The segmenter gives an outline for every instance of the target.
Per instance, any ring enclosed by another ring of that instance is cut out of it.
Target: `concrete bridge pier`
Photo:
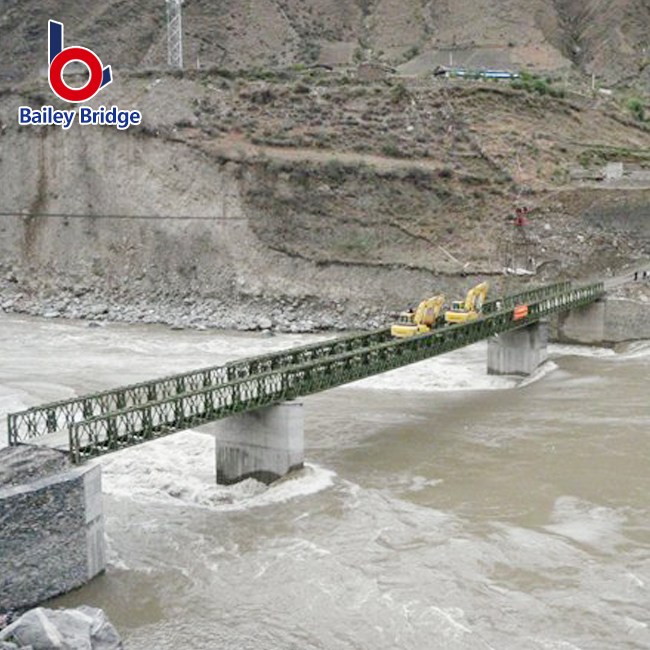
[[[544,320],[529,325],[494,336],[488,340],[488,374],[495,375],[514,375],[529,376],[548,359],[548,323]]]
[[[302,468],[304,461],[304,408],[302,402],[290,401],[274,406],[268,407],[246,414],[233,416],[216,424],[216,480],[218,484],[229,485],[250,478],[269,484],[290,472]]]

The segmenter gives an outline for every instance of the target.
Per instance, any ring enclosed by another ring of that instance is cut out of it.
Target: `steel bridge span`
[[[74,463],[82,463],[88,459],[184,430],[240,414],[250,413],[424,360],[510,331],[531,328],[551,315],[585,306],[606,294],[603,282],[574,287],[569,283],[556,283],[487,302],[482,319],[472,323],[437,327],[430,333],[406,339],[392,339],[389,328],[356,335],[350,335],[271,354],[236,361],[217,367],[211,367],[31,408],[8,416],[9,444],[43,443],[65,449]],[[515,307],[528,305],[528,315],[518,321],[515,316]]]

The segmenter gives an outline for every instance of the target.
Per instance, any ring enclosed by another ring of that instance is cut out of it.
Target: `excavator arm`
[[[399,338],[413,336],[430,332],[435,325],[445,303],[445,297],[441,295],[427,299],[421,302],[414,312],[405,312],[400,315],[398,322],[393,324],[391,328],[392,335]]]
[[[489,282],[484,282],[468,290],[464,302],[454,302],[451,310],[447,311],[445,315],[446,322],[450,324],[465,323],[475,321],[480,317],[487,295],[489,288]]]
[[[481,312],[486,299],[489,288],[489,282],[484,282],[470,289],[467,294],[464,307],[466,311],[472,311]]]
[[[419,304],[414,317],[414,321],[416,325],[425,325],[430,327],[434,325],[445,303],[445,296],[439,295],[423,301]]]

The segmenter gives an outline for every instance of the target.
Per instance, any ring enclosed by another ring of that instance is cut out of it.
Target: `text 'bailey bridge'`
[[[303,417],[301,404],[293,400],[411,364],[488,339],[488,371],[497,374],[531,374],[546,358],[547,333],[545,319],[549,316],[583,307],[605,295],[604,283],[596,283],[575,287],[568,283],[558,283],[533,289],[486,303],[482,318],[472,323],[438,326],[429,333],[405,339],[392,338],[389,328],[362,334],[346,336],[270,354],[40,406],[8,416],[9,444],[41,443],[67,450],[75,463],[191,428],[228,418],[224,423],[217,443],[217,483],[231,483],[251,476],[267,482],[303,465]],[[524,305],[528,306],[527,315],[519,319],[514,310]]]

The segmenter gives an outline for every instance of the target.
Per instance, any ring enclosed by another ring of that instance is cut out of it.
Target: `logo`
[[[111,65],[104,67],[100,59],[92,50],[80,46],[64,47],[64,24],[50,19],[48,23],[48,73],[49,85],[57,97],[66,102],[75,104],[85,102],[96,96],[99,91],[113,81]],[[110,107],[100,106],[98,110],[85,106],[75,110],[58,110],[51,106],[45,106],[39,109],[23,106],[19,106],[19,125],[59,126],[64,130],[70,129],[78,115],[79,125],[115,126],[119,131],[141,123],[142,116],[139,111],[120,110],[117,106]],[[89,69],[89,79],[82,88],[72,88],[64,80],[63,73],[66,66],[73,61],[81,62]]]
[[[100,59],[92,50],[78,46],[64,48],[64,24],[50,20],[49,25],[48,49],[49,53],[49,81],[52,91],[62,100],[72,103],[78,103],[88,101],[97,94],[99,90],[112,82],[112,75],[110,65],[104,68]],[[63,77],[63,71],[66,65],[73,61],[79,61],[87,66],[89,73],[89,79],[85,86],[78,88],[72,88],[67,85]]]

